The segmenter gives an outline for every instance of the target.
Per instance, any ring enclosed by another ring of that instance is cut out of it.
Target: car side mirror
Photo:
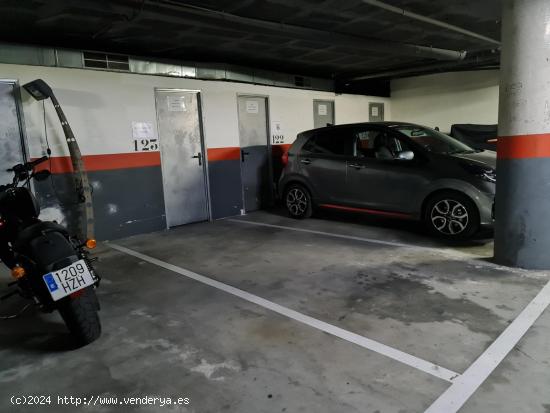
[[[405,151],[399,152],[395,158],[396,160],[405,161],[410,161],[414,159],[414,152],[409,150],[407,150]]]

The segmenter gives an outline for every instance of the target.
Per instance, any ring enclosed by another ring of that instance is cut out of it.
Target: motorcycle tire
[[[100,337],[101,333],[101,325],[98,313],[99,307],[97,298],[93,287],[88,287],[83,290],[81,294],[75,297],[68,297],[61,302],[58,310],[68,329],[76,340],[79,346],[83,346],[91,343]]]

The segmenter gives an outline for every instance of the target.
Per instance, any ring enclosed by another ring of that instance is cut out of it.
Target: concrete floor
[[[35,411],[29,406],[11,406],[10,395],[95,396],[142,397],[189,397],[189,406],[81,406],[88,412],[133,411],[226,412],[422,412],[450,386],[447,381],[278,314],[270,310],[104,245],[98,249],[98,269],[104,278],[99,293],[104,334],[100,340],[85,348],[74,350],[57,314],[42,315],[30,310],[17,319],[0,321],[0,411]],[[237,219],[324,232],[319,234],[225,220],[189,225],[169,231],[118,240],[117,244],[230,285],[289,308],[462,374],[517,316],[550,279],[547,273],[507,269],[492,264],[482,257],[491,256],[491,242],[483,239],[448,246],[423,234],[416,224],[346,215],[332,214],[304,221],[294,221],[275,211],[253,213]],[[550,412],[550,340],[550,313],[546,311],[460,411],[467,412]],[[21,307],[22,302],[16,298],[0,307],[4,314]],[[414,248],[369,242],[365,239],[411,244]],[[64,411],[54,404],[39,411]],[[333,237],[328,234],[342,234],[355,239]]]

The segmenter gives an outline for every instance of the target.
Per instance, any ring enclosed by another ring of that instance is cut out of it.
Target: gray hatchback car
[[[476,150],[444,134],[430,128],[408,123],[392,122],[350,124],[324,127],[300,133],[283,158],[284,168],[278,185],[279,193],[290,215],[295,218],[308,218],[316,207],[366,213],[403,219],[422,220],[433,233],[449,238],[470,238],[482,227],[493,226],[494,199],[496,176],[496,153],[492,151]]]

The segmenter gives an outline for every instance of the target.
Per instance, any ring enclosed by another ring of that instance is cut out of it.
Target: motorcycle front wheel
[[[95,293],[94,287],[88,287],[80,291],[82,292],[78,295],[64,299],[59,304],[58,310],[68,329],[81,347],[91,343],[100,337],[101,333],[101,323],[98,315],[99,303]]]

